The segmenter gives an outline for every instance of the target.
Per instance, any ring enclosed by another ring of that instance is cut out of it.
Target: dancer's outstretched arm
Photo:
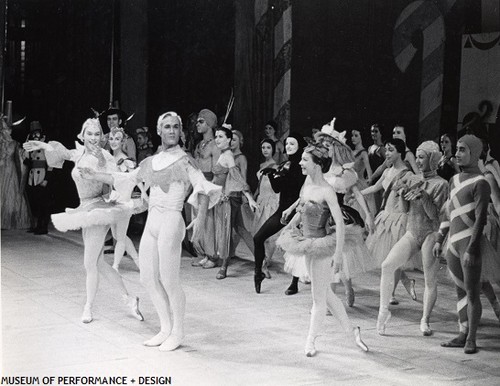
[[[111,174],[102,172],[98,172],[90,168],[78,168],[79,171],[82,178],[90,180],[95,180],[106,184],[113,185],[114,181],[114,180]]]

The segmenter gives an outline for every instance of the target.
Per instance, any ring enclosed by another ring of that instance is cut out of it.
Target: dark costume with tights
[[[255,275],[262,275],[262,266],[265,256],[265,249],[264,244],[267,239],[281,230],[284,226],[280,221],[282,216],[282,212],[287,209],[298,199],[301,188],[305,180],[305,175],[303,175],[299,162],[301,158],[303,149],[306,145],[305,140],[299,135],[291,135],[288,136],[297,139],[299,144],[299,148],[296,153],[288,156],[289,160],[281,164],[277,170],[270,168],[269,173],[269,178],[272,188],[276,193],[280,193],[279,207],[275,213],[265,222],[254,236],[255,260]]]

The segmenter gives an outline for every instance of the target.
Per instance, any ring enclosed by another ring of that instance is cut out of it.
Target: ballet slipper
[[[312,357],[316,355],[315,343],[314,342],[316,337],[308,336],[306,342],[305,348],[304,351],[307,357]]]
[[[92,322],[93,320],[91,309],[91,307],[87,305],[84,308],[84,310],[81,319],[82,322],[87,324],[88,323]]]
[[[380,336],[381,335],[385,335],[385,332],[386,326],[388,322],[391,317],[391,312],[387,310],[388,311],[381,311],[378,316],[376,329]]]
[[[422,319],[420,323],[420,331],[422,332],[423,336],[431,336],[433,333],[432,329],[430,328],[430,324],[424,319]]]
[[[127,305],[129,308],[132,316],[140,321],[144,321],[144,318],[142,314],[139,309],[139,298],[137,297],[130,296],[127,301]]]
[[[363,351],[366,352],[370,351],[369,350],[368,346],[362,341],[360,334],[360,327],[358,326],[353,328],[354,336],[356,345]]]
[[[148,340],[144,341],[142,345],[149,347],[155,347],[159,346],[164,342],[165,342],[170,335],[170,333],[161,331],[158,334]]]
[[[176,349],[181,345],[184,338],[184,336],[183,335],[171,334],[159,347],[160,352],[161,351],[172,351]]]

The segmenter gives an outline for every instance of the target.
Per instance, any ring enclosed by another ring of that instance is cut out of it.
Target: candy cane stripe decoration
[[[412,40],[416,34],[421,32],[423,36],[422,63],[422,77],[420,97],[419,130],[419,142],[435,138],[438,134],[441,121],[444,52],[445,32],[444,20],[440,11],[432,1],[415,1],[407,6],[400,15],[394,27],[393,42],[393,54],[396,64],[401,71],[405,72],[418,50],[412,45]],[[454,5],[455,1],[451,0],[447,5],[449,9]]]

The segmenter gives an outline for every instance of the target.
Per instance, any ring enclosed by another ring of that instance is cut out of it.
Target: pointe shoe
[[[346,302],[349,307],[353,307],[355,299],[355,296],[354,291],[352,287],[346,287]]]
[[[254,274],[254,282],[255,290],[257,294],[260,294],[261,290],[261,284],[265,277],[266,277],[264,273],[261,272],[259,273]]]
[[[90,306],[85,306],[84,309],[81,319],[82,322],[87,324],[93,321],[92,313],[91,310]]]
[[[417,295],[415,289],[415,280],[413,279],[407,279],[403,281],[402,280],[403,285],[409,294],[411,296],[412,300],[417,301]]]
[[[168,333],[160,331],[158,334],[148,340],[144,341],[142,345],[149,347],[157,347],[167,340],[170,335],[170,333]]]
[[[471,340],[466,340],[466,342],[464,348],[464,353],[467,354],[472,354],[477,353],[478,350],[477,349],[476,342]]]
[[[312,337],[308,336],[306,342],[305,348],[304,351],[307,357],[312,357],[316,355],[316,351],[314,341],[315,341],[315,337]]]
[[[398,305],[399,303],[399,302],[393,295],[390,299],[389,304],[392,305]]]
[[[221,267],[218,272],[216,276],[216,279],[220,280],[226,278],[227,276],[227,267]]]
[[[206,257],[202,258],[201,260],[195,261],[191,263],[191,266],[196,267],[202,267],[208,260],[208,258]]]
[[[119,273],[119,266],[114,264],[113,263],[112,267],[115,271]]]
[[[286,295],[293,295],[297,293],[298,293],[298,286],[291,284],[287,289],[285,292]]]
[[[182,343],[184,337],[183,336],[179,336],[175,334],[171,334],[159,347],[160,352],[161,351],[172,351],[178,348]]]
[[[389,311],[385,311],[387,312],[382,312],[378,314],[377,324],[376,328],[379,335],[385,335],[385,333],[386,325],[391,317],[391,312]]]
[[[358,326],[353,329],[355,341],[356,345],[363,351],[368,353],[369,349],[367,345],[362,341],[360,334],[360,327]]]
[[[129,307],[132,316],[140,321],[144,321],[144,318],[142,314],[139,309],[139,298],[137,297],[130,297],[128,303],[127,301],[127,306]]]
[[[433,333],[432,329],[430,327],[429,323],[422,319],[420,323],[420,331],[422,332],[423,336],[431,336]]]

